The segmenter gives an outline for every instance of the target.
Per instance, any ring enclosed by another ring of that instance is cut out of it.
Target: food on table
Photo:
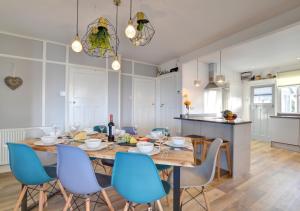
[[[230,110],[226,110],[222,112],[223,117],[227,120],[231,121],[236,119],[237,118],[237,114],[235,114],[231,111]]]
[[[87,139],[87,132],[83,131],[79,132],[78,132],[74,135],[73,139],[76,141],[85,140]]]
[[[137,143],[137,139],[133,137],[132,136],[129,142],[131,144],[136,144]]]

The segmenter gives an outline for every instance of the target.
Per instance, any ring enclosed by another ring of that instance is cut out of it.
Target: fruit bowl
[[[237,118],[237,114],[236,114],[229,110],[226,110],[222,112],[223,118],[228,121],[232,121],[236,119]]]

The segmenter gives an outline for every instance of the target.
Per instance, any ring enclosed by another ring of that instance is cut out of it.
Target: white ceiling
[[[222,65],[223,69],[227,69],[239,72],[250,71],[271,71],[274,69],[278,69],[283,68],[287,66],[300,65],[300,24],[297,25],[252,41],[247,42],[239,45],[228,48],[222,50]],[[204,57],[199,58],[199,61],[203,62],[208,63],[212,62],[219,63],[219,51],[211,54]]]
[[[156,34],[150,45],[146,47],[133,47],[125,37],[123,32],[128,20],[129,12],[129,0],[123,0],[120,10],[120,37],[121,41],[120,50],[124,57],[143,61],[155,64],[159,64],[173,58],[181,56],[191,51],[207,45],[226,36],[237,32],[294,8],[300,5],[300,0],[206,0],[157,0],[153,1],[149,0],[133,0],[133,4],[134,11],[143,10],[148,16],[152,22],[156,30]],[[12,0],[6,1],[2,0],[0,3],[0,30],[66,43],[70,43],[73,38],[75,32],[76,12],[76,0]],[[112,0],[79,0],[80,8],[80,35],[84,33],[89,22],[100,16],[107,16],[113,23],[115,20],[115,9],[112,4]]]

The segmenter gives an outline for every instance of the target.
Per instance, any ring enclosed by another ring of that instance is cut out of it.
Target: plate
[[[99,133],[96,131],[89,131],[91,132],[87,132],[88,137],[89,136],[94,135]]]
[[[154,147],[153,151],[152,151],[148,153],[144,153],[140,151],[139,151],[137,147],[131,147],[133,148],[129,148],[128,152],[135,153],[139,153],[143,154],[150,155],[150,156],[155,155],[160,153],[160,150],[158,148]]]
[[[82,144],[78,146],[79,148],[85,151],[96,151],[101,150],[109,146],[111,144],[106,142],[101,142],[100,146],[96,148],[89,148],[85,145],[87,144]]]
[[[46,144],[41,141],[38,141],[34,142],[34,145],[39,146],[52,146],[63,143],[65,141],[61,140],[57,140],[56,142],[50,144]]]
[[[178,148],[192,148],[192,145],[185,142],[183,145],[177,145],[173,143],[173,142],[169,140],[170,141],[166,141],[165,144],[171,147]]]
[[[154,140],[159,140],[161,138],[153,137],[150,135],[146,135],[146,139],[147,138]]]

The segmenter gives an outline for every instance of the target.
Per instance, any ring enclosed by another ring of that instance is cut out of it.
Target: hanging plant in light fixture
[[[104,58],[107,57],[111,57],[115,55],[115,52],[119,44],[119,40],[116,31],[115,27],[105,18],[104,17],[100,17],[91,23],[87,26],[87,31],[82,40],[83,40],[83,48],[85,52],[86,53],[91,56]]]
[[[132,21],[133,21],[133,24],[136,30],[136,34],[134,38],[130,39],[134,46],[144,46],[150,43],[155,33],[155,30],[151,23],[147,17],[144,12],[137,12],[135,16]]]

